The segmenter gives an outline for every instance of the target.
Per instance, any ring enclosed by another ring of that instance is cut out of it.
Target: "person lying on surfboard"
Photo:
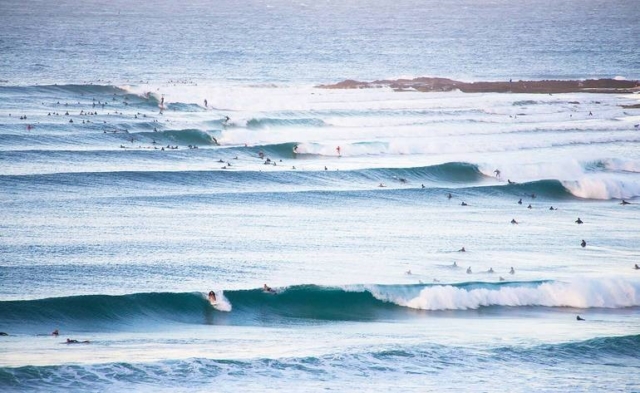
[[[75,339],[71,339],[67,338],[66,340],[66,344],[88,344],[91,342],[88,340],[80,341]]]

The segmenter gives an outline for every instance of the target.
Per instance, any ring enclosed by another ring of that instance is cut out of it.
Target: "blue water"
[[[446,391],[527,392],[640,391],[640,271],[633,268],[640,263],[640,110],[622,106],[638,104],[638,94],[519,94],[393,91],[389,89],[325,90],[314,86],[349,79],[368,81],[386,78],[437,76],[466,80],[640,78],[640,10],[635,1],[425,1],[296,2],[286,1],[101,2],[5,0],[0,7],[0,333],[0,391],[222,391]],[[206,299],[211,289],[217,294],[215,304]],[[89,343],[65,344],[67,338]]]

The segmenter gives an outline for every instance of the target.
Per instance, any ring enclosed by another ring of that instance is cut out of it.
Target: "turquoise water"
[[[640,253],[637,246],[640,229],[640,110],[621,107],[639,103],[636,94],[486,94],[397,92],[388,89],[326,90],[313,87],[319,83],[430,75],[476,80],[612,77],[639,78],[637,8],[633,1],[541,2],[358,2],[309,4],[284,2],[103,3],[5,1],[0,6],[0,271],[0,349],[0,390],[4,391],[267,391],[284,389],[354,391],[638,391],[640,307]],[[218,296],[214,305],[206,298],[210,289]],[[90,342],[66,345],[67,338]]]

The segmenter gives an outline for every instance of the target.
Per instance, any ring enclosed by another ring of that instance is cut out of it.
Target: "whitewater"
[[[0,3],[0,333],[0,391],[232,392],[243,391],[336,391],[639,392],[640,306],[640,95],[636,92],[527,94],[374,88],[330,89],[320,86],[348,79],[363,81],[434,76],[470,81],[589,79],[639,79],[638,9],[634,1],[445,2],[385,1],[300,3],[285,0],[175,4],[171,1],[90,3],[62,0],[54,5],[10,0]]]

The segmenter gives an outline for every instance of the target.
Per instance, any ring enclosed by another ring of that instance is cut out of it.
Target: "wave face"
[[[576,181],[542,180],[520,183],[497,183],[480,171],[477,165],[457,162],[423,167],[363,169],[336,172],[293,170],[261,172],[258,165],[255,171],[236,171],[234,166],[228,171],[211,170],[131,171],[120,170],[112,171],[105,170],[102,164],[110,160],[116,161],[121,155],[110,151],[102,152],[91,152],[73,153],[76,157],[95,163],[97,172],[76,172],[77,168],[69,168],[72,172],[66,172],[36,175],[0,175],[0,183],[16,191],[21,184],[26,186],[63,184],[70,187],[80,185],[88,187],[114,185],[122,189],[133,188],[142,183],[154,188],[161,184],[171,188],[189,185],[198,187],[211,193],[247,190],[260,190],[260,185],[288,185],[277,190],[283,192],[318,190],[348,190],[355,185],[375,190],[381,182],[388,186],[404,189],[428,188],[422,192],[436,196],[455,190],[456,195],[468,195],[492,197],[498,196],[512,198],[535,196],[542,197],[550,201],[560,201],[573,198],[590,199],[622,199],[640,195],[640,184],[636,186],[635,182],[591,179]],[[295,156],[291,151],[295,144],[283,144],[257,147],[226,148],[212,155],[206,152],[209,162],[206,167],[227,165],[240,155],[272,157],[276,163],[278,157]],[[152,140],[159,146],[187,143],[197,146],[215,145],[216,140],[210,134],[195,130],[137,133]],[[65,152],[30,151],[18,153],[6,153],[16,162],[32,162],[64,159]],[[139,151],[139,160],[146,163],[153,158],[153,151]],[[208,184],[216,184],[215,188],[201,188]],[[218,157],[226,158],[222,162]]]
[[[534,361],[539,362],[543,359],[553,357],[556,361],[582,359],[586,357],[596,356],[592,361],[597,362],[609,358],[632,358],[636,356],[637,352],[640,348],[640,335],[627,335],[629,336],[600,337],[583,341],[572,342],[556,344],[548,344],[536,346],[526,349],[511,347],[504,347],[498,348],[493,351],[496,357],[505,359],[526,356],[531,356]]]
[[[629,366],[637,365],[637,352],[640,348],[640,335],[606,337],[526,348],[511,346],[477,349],[458,347],[445,347],[436,344],[396,345],[347,353],[332,353],[327,355],[252,359],[200,358],[141,363],[129,362],[0,368],[0,387],[7,389],[31,389],[53,391],[67,391],[72,387],[76,389],[139,390],[151,384],[160,384],[165,388],[204,391],[223,383],[234,386],[233,381],[239,376],[249,378],[259,384],[262,391],[267,384],[270,388],[284,388],[291,379],[298,381],[296,385],[312,391],[318,380],[358,381],[361,385],[374,387],[387,386],[391,389],[398,384],[388,379],[406,378],[411,374],[413,383],[439,390],[430,380],[446,374],[450,382],[479,384],[486,380],[487,370],[480,366],[489,361],[495,378],[519,378],[532,367],[537,369],[536,382],[541,385],[554,385],[560,392],[571,388],[561,381],[554,380],[558,367],[570,367],[574,373],[586,373],[583,378],[588,378],[590,367],[597,366],[611,374],[619,382],[602,381],[602,376],[597,377],[588,385],[600,391],[620,386],[620,378],[627,381],[627,388],[632,387],[634,379],[629,380],[623,377]],[[616,364],[625,364],[624,370],[617,369]]]
[[[185,129],[183,130],[168,130],[153,132],[144,132],[130,133],[128,137],[133,137],[137,139],[144,138],[161,145],[166,143],[175,144],[182,146],[189,145],[199,145],[204,146],[217,144],[215,137],[208,133],[208,132],[196,129]]]
[[[285,324],[295,320],[332,321],[368,321],[403,318],[413,315],[410,309],[431,311],[452,310],[471,310],[487,307],[567,307],[580,309],[597,308],[624,308],[640,306],[640,283],[611,279],[564,282],[523,282],[491,283],[475,282],[446,285],[360,285],[341,288],[306,285],[276,289],[272,294],[258,289],[225,291],[220,293],[220,318],[204,318],[214,311],[202,293],[145,293],[117,296],[93,295],[23,301],[0,302],[0,310],[7,325],[19,327],[60,325],[98,329],[110,328],[121,329],[131,324],[184,323],[192,324],[215,323],[246,325],[263,324]]]

